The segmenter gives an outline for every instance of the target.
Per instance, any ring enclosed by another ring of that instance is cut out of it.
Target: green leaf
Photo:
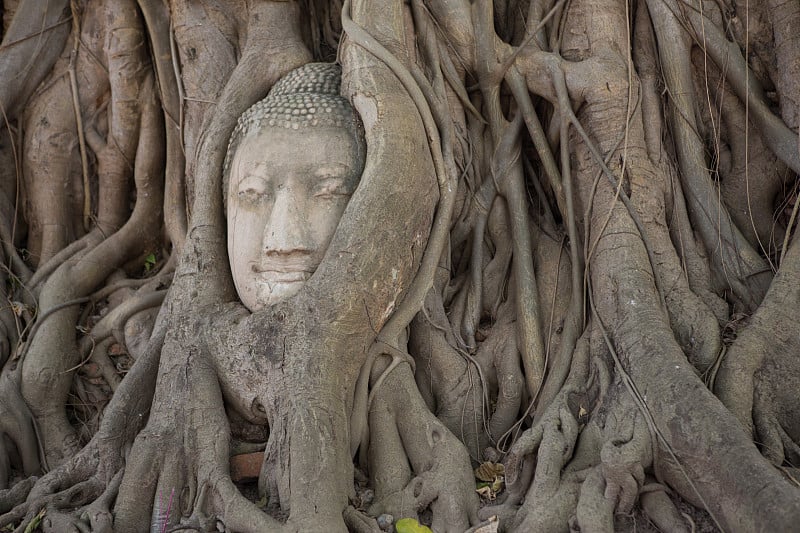
[[[46,513],[46,509],[44,507],[31,521],[25,529],[23,533],[33,533],[37,528],[41,522]]]
[[[410,518],[404,518],[396,521],[395,528],[397,533],[433,533],[431,529],[424,525],[419,524],[417,520]]]
[[[150,254],[146,256],[145,261],[144,267],[146,272],[148,272],[155,266],[156,262],[156,258],[154,253],[150,253]]]
[[[264,494],[257,503],[257,506],[262,509],[262,510],[266,508],[268,503],[268,494]]]

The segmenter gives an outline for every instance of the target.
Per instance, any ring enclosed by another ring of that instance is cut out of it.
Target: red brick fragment
[[[248,482],[257,480],[260,472],[264,457],[264,452],[254,452],[232,456],[230,460],[231,475],[233,482]]]

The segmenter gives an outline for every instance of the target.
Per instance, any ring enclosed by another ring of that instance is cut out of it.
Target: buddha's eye
[[[238,194],[239,199],[245,203],[256,204],[264,202],[270,200],[270,196],[267,192],[263,191],[259,191],[255,189],[249,188],[248,189],[240,190]]]
[[[315,198],[332,199],[340,197],[348,197],[352,195],[352,191],[343,177],[324,177],[315,185],[313,193]]]
[[[266,183],[263,179],[256,177],[246,177],[240,184],[237,195],[240,201],[252,205],[258,205],[270,201],[272,196]]]

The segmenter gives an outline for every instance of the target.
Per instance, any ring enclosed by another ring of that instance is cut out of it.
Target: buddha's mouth
[[[267,282],[271,284],[282,283],[294,283],[307,281],[313,272],[302,271],[286,272],[264,271],[260,273],[262,278]]]
[[[304,282],[308,280],[315,270],[306,264],[301,264],[297,263],[293,264],[282,263],[278,264],[252,265],[251,270],[266,282],[270,284],[279,283],[289,283]]]

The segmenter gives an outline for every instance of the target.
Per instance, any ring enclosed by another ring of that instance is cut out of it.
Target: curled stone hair
[[[276,82],[266,97],[249,108],[240,116],[230,139],[223,167],[223,196],[227,199],[231,163],[238,148],[244,139],[267,128],[294,130],[311,127],[334,127],[347,129],[356,141],[358,160],[363,161],[365,154],[365,145],[363,127],[357,114],[349,101],[340,95],[341,75],[341,67],[334,63],[308,63],[288,73]]]

